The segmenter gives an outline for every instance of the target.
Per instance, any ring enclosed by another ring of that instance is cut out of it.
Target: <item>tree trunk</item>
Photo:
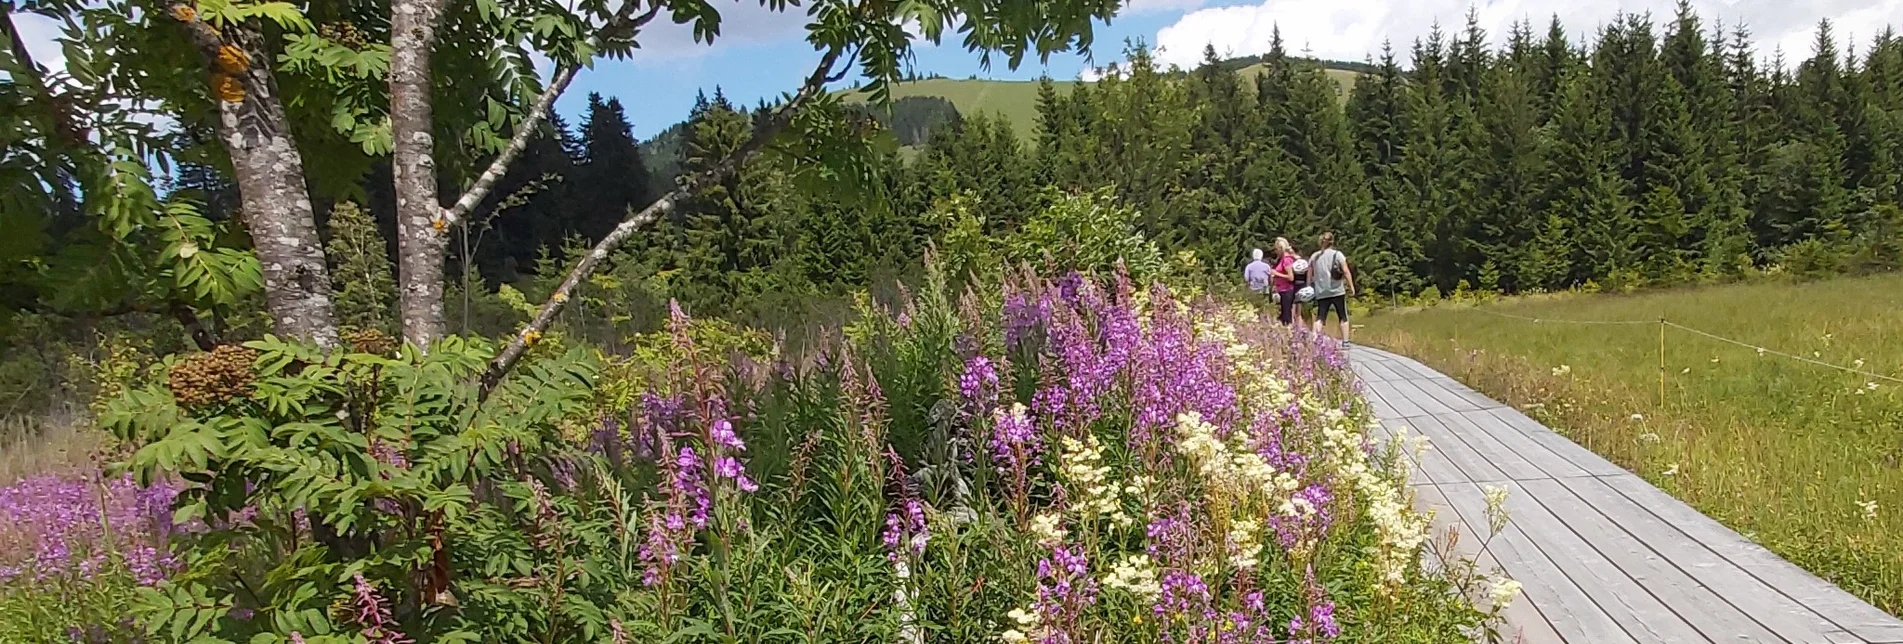
[[[276,333],[330,347],[339,341],[331,301],[332,287],[307,188],[300,153],[296,148],[270,65],[272,59],[260,46],[261,35],[249,26],[231,26],[221,33],[202,21],[188,5],[175,4],[171,14],[187,26],[211,68],[213,92],[219,108],[218,132],[229,153],[243,204],[241,214],[262,269],[267,306]]]
[[[430,62],[435,33],[444,8],[442,0],[393,0],[391,10],[392,30],[389,88],[394,145],[393,158],[398,227],[400,310],[404,340],[425,349],[444,332],[443,278],[448,238],[448,217],[439,200],[434,155]]]

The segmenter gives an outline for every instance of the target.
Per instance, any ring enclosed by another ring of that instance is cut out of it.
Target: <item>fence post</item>
[[[1665,320],[1662,316],[1659,320],[1659,408],[1663,409],[1666,399],[1666,350],[1665,341],[1666,327]]]

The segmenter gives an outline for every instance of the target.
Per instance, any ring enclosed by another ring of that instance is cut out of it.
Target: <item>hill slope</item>
[[[898,84],[893,87],[891,95],[894,100],[909,97],[937,97],[951,101],[961,115],[984,115],[1003,118],[1011,122],[1020,137],[1029,140],[1037,135],[1036,129],[1038,81],[932,78]],[[1322,61],[1324,72],[1340,86],[1339,99],[1345,103],[1359,74],[1353,70],[1343,68],[1332,62]],[[1243,66],[1239,72],[1248,81],[1265,69],[1261,63]],[[1054,81],[1057,92],[1066,94],[1080,81]],[[867,97],[863,92],[851,91],[846,94],[847,101],[864,101]]]

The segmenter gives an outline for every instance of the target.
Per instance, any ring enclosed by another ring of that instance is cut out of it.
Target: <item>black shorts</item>
[[[1279,303],[1279,311],[1278,320],[1285,325],[1292,324],[1294,308],[1297,303],[1297,292],[1292,290],[1290,291],[1278,291],[1275,296]]]
[[[1328,311],[1332,308],[1336,311],[1340,320],[1345,322],[1348,318],[1345,295],[1332,296],[1334,297],[1321,298],[1317,300],[1317,312],[1315,320],[1320,322],[1326,319]]]

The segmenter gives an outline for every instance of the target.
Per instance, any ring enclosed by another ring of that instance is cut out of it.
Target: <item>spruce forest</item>
[[[864,197],[842,202],[808,194],[763,163],[659,225],[627,258],[663,275],[685,302],[728,302],[732,297],[834,290],[903,271],[967,217],[995,237],[1018,230],[1059,192],[1109,188],[1166,255],[1222,280],[1277,235],[1310,249],[1320,231],[1335,230],[1356,258],[1365,288],[1387,297],[1467,289],[1515,292],[1582,287],[1628,288],[1722,280],[1772,268],[1814,274],[1894,269],[1903,248],[1903,41],[1887,29],[1866,43],[1841,42],[1829,23],[1820,24],[1810,57],[1794,62],[1754,49],[1747,28],[1706,23],[1685,7],[1668,21],[1628,14],[1593,34],[1569,34],[1555,21],[1542,34],[1523,22],[1501,38],[1472,26],[1381,53],[1344,99],[1316,62],[1274,50],[1249,69],[1219,60],[1212,49],[1196,70],[1160,69],[1140,45],[1104,80],[1059,93],[1047,79],[1040,90],[1036,141],[1019,140],[997,115],[957,115],[942,101],[911,99],[875,116],[899,115],[898,142],[917,149],[910,162],[893,153]],[[524,197],[494,217],[495,239],[470,257],[491,282],[515,280],[567,235],[598,238],[626,204],[640,205],[650,173],[627,138],[625,122],[613,100],[592,103],[580,135],[546,139],[510,177]],[[716,92],[680,127],[677,162],[649,159],[658,181],[717,156],[741,140],[748,116]],[[595,158],[637,159],[602,170]]]
[[[1266,54],[1231,59],[1208,47],[1196,69],[1168,67],[1135,42],[1093,82],[1038,81],[1034,111],[962,113],[954,97],[894,96],[921,47],[952,44],[990,66],[1089,52],[1120,0],[758,0],[761,9],[801,23],[817,64],[781,99],[744,105],[712,86],[678,125],[631,123],[622,98],[590,94],[580,115],[553,112],[562,91],[600,59],[628,59],[663,15],[712,48],[731,1],[56,0],[0,9],[0,144],[0,641],[378,644],[457,642],[1337,643],[1515,642],[1523,585],[1487,549],[1509,524],[1509,486],[1470,486],[1467,543],[1415,497],[1430,445],[1370,386],[1344,309],[1335,334],[1272,322],[1239,282],[1249,252],[1285,236],[1305,255],[1329,232],[1353,262],[1356,313],[1385,306],[1368,335],[1413,341],[1387,324],[1449,297],[1590,292],[1886,271],[1903,266],[1903,39],[1891,29],[1854,42],[1823,21],[1801,62],[1757,49],[1748,27],[1705,22],[1683,1],[1671,17],[1626,14],[1585,34],[1524,22],[1490,35],[1478,20],[1345,64],[1289,54],[1278,30]],[[1774,551],[1894,611],[1894,570],[1773,541]],[[62,25],[61,68],[35,62],[14,21],[30,13]],[[1858,520],[1874,534],[1882,481],[1857,472]],[[1662,317],[1656,413],[1669,419]],[[1626,406],[1596,416],[1644,422]]]

